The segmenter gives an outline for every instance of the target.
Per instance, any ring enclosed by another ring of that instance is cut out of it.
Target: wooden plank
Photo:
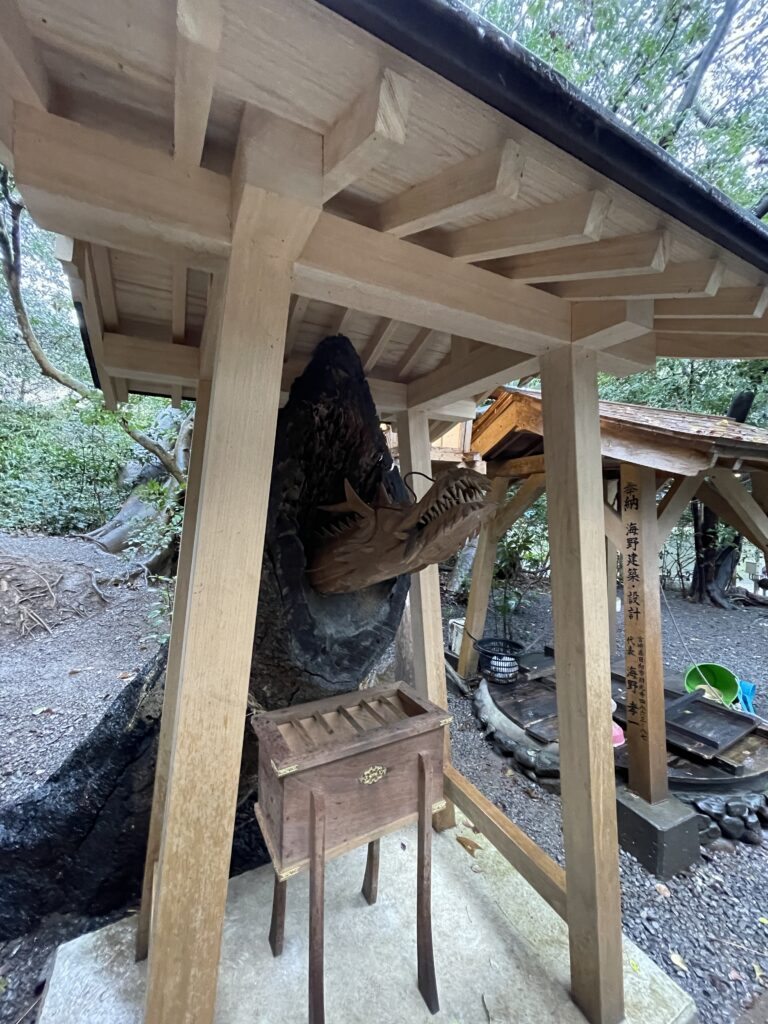
[[[299,296],[293,295],[291,302],[291,306],[289,314],[285,348],[285,355],[286,359],[289,357],[295,345],[299,331],[306,315],[310,300],[303,296]]]
[[[119,315],[117,305],[109,251],[104,246],[92,245],[90,248],[93,265],[94,276],[99,296],[103,318],[103,326],[106,331],[115,332],[119,330]]]
[[[721,496],[734,510],[743,522],[747,524],[752,534],[760,540],[758,547],[768,553],[768,516],[746,488],[734,475],[729,469],[715,469],[710,476],[710,481]]]
[[[104,335],[101,362],[110,375],[137,380],[194,386],[199,378],[199,350],[190,346],[161,342],[109,332]]]
[[[626,731],[628,748],[630,788],[649,804],[656,803],[668,797],[665,708],[658,559],[656,492],[656,475],[654,469],[623,463],[621,467],[620,492],[624,538],[621,548],[624,571],[624,607],[627,719]]]
[[[664,232],[652,231],[640,234],[613,238],[567,247],[524,254],[503,259],[489,263],[487,268],[524,283],[541,283],[603,277],[611,277],[661,271],[666,267],[669,245]]]
[[[746,333],[741,335],[725,334],[676,334],[656,333],[657,355],[666,357],[712,359],[759,359],[768,357],[768,336]]]
[[[400,362],[397,367],[396,374],[399,379],[407,378],[411,373],[427,346],[434,332],[428,328],[423,328],[417,332],[413,340],[406,350]]]
[[[507,141],[501,145],[452,165],[427,180],[384,202],[376,210],[375,223],[380,230],[402,237],[467,216],[480,214],[499,202],[500,198],[513,199],[518,195],[525,160],[516,142]]]
[[[431,565],[420,572],[411,575],[410,601],[413,650],[414,686],[417,693],[443,708],[447,708],[447,700],[440,591],[437,565]],[[409,481],[418,501],[430,488],[431,467],[431,447],[429,439],[427,413],[407,410],[397,416],[398,442],[401,474],[405,477],[411,474]],[[444,811],[435,816],[435,827],[441,830],[455,825],[454,808],[449,804]],[[450,764],[450,733],[445,729],[445,763]]]
[[[491,459],[486,462],[486,473],[489,478],[504,477],[508,479],[523,477],[544,472],[544,454],[508,459]]]
[[[432,410],[435,406],[460,400],[492,389],[497,386],[538,370],[539,359],[523,352],[514,352],[494,346],[483,346],[459,362],[441,366],[407,385],[407,401],[410,408]]]
[[[0,5],[0,92],[9,98],[43,110],[49,106],[50,86],[47,74],[38,52],[37,45],[15,0],[1,0]]]
[[[309,798],[310,822],[310,877],[308,999],[309,1004],[308,1017],[309,1024],[325,1024],[324,991],[324,891],[326,847],[326,813],[325,796],[317,790],[311,789]]]
[[[511,821],[468,780],[451,765],[444,768],[444,784],[446,796],[465,814],[472,823],[555,911],[561,918],[566,919],[566,876],[563,868],[537,846],[531,838]]]
[[[419,809],[417,833],[417,970],[418,988],[430,1012],[435,1015],[439,1010],[439,1001],[435,974],[432,931],[431,893],[432,887],[432,849],[431,816],[434,769],[431,754],[421,752],[418,756],[418,801]]]
[[[655,302],[655,316],[661,318],[676,317],[680,318],[741,317],[761,317],[768,309],[768,287],[758,286],[756,287],[729,287],[720,289],[716,296],[703,298],[660,299]]]
[[[473,646],[473,637],[478,639],[482,638],[485,626],[499,536],[489,520],[480,527],[477,547],[472,567],[470,589],[465,618],[465,625],[459,659],[458,672],[464,679],[477,672],[478,655]],[[508,480],[502,477],[498,477],[492,480],[489,498],[501,506],[506,496]]]
[[[383,354],[391,338],[398,326],[398,321],[386,318],[382,318],[378,323],[362,355],[363,372],[367,375],[373,370]]]
[[[659,550],[663,547],[670,534],[678,522],[683,512],[695,495],[701,483],[701,476],[679,477],[675,479],[659,504],[657,510],[657,543]]]
[[[624,1018],[621,920],[613,753],[611,742],[610,670],[604,560],[602,473],[596,354],[577,348],[551,351],[542,357],[542,382],[545,437],[556,438],[558,443],[545,445],[554,616],[564,838],[567,870],[567,895],[572,995],[578,1007],[593,1024],[616,1024]]]
[[[323,212],[294,269],[294,292],[365,312],[468,337],[518,351],[537,352],[554,341],[570,341],[570,304],[533,287],[516,283],[476,267],[470,267],[418,245]]]
[[[187,476],[187,484],[169,643],[164,694],[154,781],[153,797],[136,939],[136,960],[147,958],[156,866],[160,850],[174,731],[177,718],[177,709],[181,664],[181,655],[191,583],[194,541],[200,496],[200,486],[211,390],[210,381],[201,381],[198,386],[192,444]]]
[[[193,559],[192,578],[181,657],[179,693],[154,912],[152,919],[145,1022],[159,1024],[170,1020],[209,1024],[213,1021],[217,971],[230,857],[268,498],[272,445],[276,424],[293,261],[313,223],[304,207],[246,184],[239,205],[226,284],[204,456]]]
[[[738,337],[746,335],[752,335],[768,337],[768,316],[760,317],[723,317],[691,318],[677,317],[655,318],[653,326],[655,330],[665,335],[676,334],[713,335],[729,335]]]
[[[223,26],[223,16],[219,0],[176,0],[176,40],[174,106],[174,157],[185,164],[196,166],[201,162],[215,81]]]
[[[717,292],[725,271],[724,265],[719,260],[699,260],[686,263],[669,264],[664,272],[609,278],[598,278],[558,283],[544,286],[551,293],[563,298],[585,300],[599,300],[615,298],[629,299],[655,297],[711,296]]]
[[[574,245],[599,238],[608,212],[609,200],[602,192],[591,192],[517,212],[493,221],[488,221],[429,239],[429,245],[458,260],[473,262]]]
[[[171,404],[173,409],[180,409],[183,395],[182,386],[179,384],[173,384],[171,387]]]
[[[624,546],[624,535],[622,521],[620,516],[613,506],[604,502],[603,512],[604,514],[604,532],[607,539],[615,550],[621,552]]]
[[[347,109],[325,135],[323,145],[323,198],[324,202],[366,174],[389,155],[392,150],[401,147],[405,141],[412,95],[412,84],[401,75],[386,68],[361,95],[356,97]]]
[[[656,336],[652,331],[642,336],[613,346],[609,349],[598,351],[598,367],[601,372],[608,373],[618,377],[626,376],[647,369],[654,369],[657,357]]]
[[[653,330],[653,300],[614,300],[603,302],[578,302],[573,304],[571,314],[571,338],[573,342],[598,350],[607,348],[637,338],[641,338]]]
[[[759,534],[753,531],[751,525],[745,521],[724,497],[710,484],[706,480],[702,480],[695,495],[702,501],[726,523],[739,533],[744,536],[759,549],[763,549],[763,539]]]
[[[520,486],[513,496],[504,504],[500,507],[491,521],[491,528],[495,533],[498,541],[544,492],[546,484],[545,473],[530,475]]]
[[[187,281],[187,267],[180,263],[175,263],[172,272],[172,288],[171,337],[173,342],[182,342],[186,334]]]
[[[611,661],[615,654],[617,631],[617,564],[618,548],[606,529],[606,573],[609,631],[609,648]],[[618,490],[618,481],[603,479],[604,506],[613,512]]]
[[[77,249],[76,258],[83,287],[83,315],[88,332],[89,340],[99,376],[99,382],[104,398],[106,409],[114,409],[117,401],[113,382],[109,371],[104,362],[104,320],[90,247],[81,245]],[[123,378],[126,374],[115,374]]]

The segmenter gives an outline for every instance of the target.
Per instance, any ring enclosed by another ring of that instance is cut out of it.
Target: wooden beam
[[[108,332],[103,336],[103,352],[100,361],[111,376],[131,379],[135,381],[154,381],[185,386],[196,386],[200,373],[199,350],[193,347],[151,340]]]
[[[200,343],[200,378],[209,381],[212,377],[216,350],[220,333],[220,322],[223,309],[225,286],[225,273],[213,274],[209,279],[205,316]]]
[[[411,409],[430,409],[434,406],[462,399],[491,389],[509,381],[538,370],[538,359],[522,352],[513,352],[493,346],[484,346],[460,362],[444,365],[408,384],[408,404]]]
[[[423,328],[418,331],[413,340],[406,350],[400,362],[397,367],[396,374],[398,379],[407,378],[418,361],[429,342],[434,332],[428,328]]]
[[[746,488],[734,475],[729,469],[715,469],[710,475],[710,481],[718,492],[749,528],[752,535],[760,541],[757,545],[763,552],[768,552],[768,516]]]
[[[171,329],[171,337],[173,342],[182,342],[186,335],[187,280],[187,267],[180,263],[175,263],[173,267],[172,276]]]
[[[364,350],[362,357],[363,372],[367,375],[373,370],[383,354],[391,338],[399,325],[398,321],[386,318],[381,318]]]
[[[223,17],[219,0],[176,0],[176,36],[174,114],[174,156],[184,164],[198,166],[202,156],[216,75],[219,52],[222,37]]]
[[[611,278],[596,278],[545,285],[548,291],[563,298],[582,300],[601,300],[615,298],[634,299],[662,297],[709,296],[716,294],[723,277],[725,268],[719,260],[700,260],[687,263],[669,264],[664,272]]]
[[[161,722],[155,771],[153,798],[136,937],[136,958],[139,962],[147,957],[156,865],[159,857],[168,781],[177,711],[182,649],[191,582],[194,541],[200,496],[200,485],[211,389],[210,381],[201,381],[198,386],[192,442],[187,478],[186,492],[169,642]]]
[[[570,340],[570,304],[533,287],[513,282],[479,268],[466,266],[409,241],[405,241],[324,212],[294,268],[294,289],[298,294],[448,333],[455,333],[515,350],[537,352],[553,342]]]
[[[184,252],[191,267],[219,270],[231,247],[229,178],[205,169],[182,164],[161,151],[152,149],[79,125],[72,121],[16,104],[14,110],[15,177],[33,218],[42,227],[116,248],[174,260]]]
[[[598,367],[601,372],[612,374],[617,377],[621,377],[655,367],[657,355],[656,337],[653,332],[649,332],[639,337],[598,351]]]
[[[656,332],[657,354],[662,357],[713,359],[759,359],[768,357],[768,336],[745,333],[740,335],[728,334],[672,334]]]
[[[204,455],[192,567],[192,576],[181,655],[177,711],[152,919],[145,1021],[150,1024],[184,1020],[188,1024],[212,1024],[222,928],[225,907],[255,619],[257,607],[273,445],[277,415],[293,261],[314,221],[303,206],[245,183],[240,199],[226,284]]]
[[[610,542],[615,551],[622,552],[624,545],[624,535],[621,517],[612,505],[604,502],[604,532],[606,537]]]
[[[613,238],[566,247],[529,253],[498,260],[487,264],[487,268],[518,281],[529,283],[541,283],[640,274],[644,272],[658,272],[665,269],[669,247],[668,238],[663,232],[652,231],[640,234]]]
[[[578,302],[573,304],[571,312],[571,340],[592,349],[604,349],[648,334],[653,328],[653,300],[614,300],[600,303],[588,302]]]
[[[657,547],[661,549],[679,520],[683,512],[697,493],[702,479],[699,475],[684,477],[679,477],[674,480],[658,505],[657,512]]]
[[[49,106],[50,88],[47,74],[39,55],[37,45],[15,0],[0,0],[0,93],[13,100],[44,110]]]
[[[750,524],[744,520],[728,501],[716,490],[714,486],[705,480],[701,480],[697,491],[696,496],[716,514],[720,519],[745,537],[759,549],[763,551],[763,539],[758,533],[754,532]]]
[[[106,331],[114,332],[119,330],[119,316],[109,253],[107,249],[97,244],[90,247],[95,280],[99,296],[103,318],[103,325]]]
[[[725,317],[761,317],[768,309],[768,287],[758,286],[756,287],[729,287],[720,289],[716,296],[703,298],[658,299],[655,303],[655,316],[661,318],[674,317],[678,318]]]
[[[323,147],[323,201],[327,202],[333,196],[366,174],[405,142],[412,95],[412,85],[406,78],[389,69],[385,69],[370,86],[359,95],[324,136]]]
[[[512,822],[471,783],[453,767],[447,766],[444,772],[445,794],[468,818],[472,823],[555,911],[562,918],[566,919],[566,877],[563,868],[537,846],[530,837]]]
[[[376,211],[375,224],[381,230],[402,237],[434,227],[465,216],[481,214],[499,203],[500,199],[513,199],[518,195],[525,160],[516,142],[508,141],[499,146],[452,165],[425,181],[420,183],[382,203]]]
[[[180,409],[183,395],[181,384],[173,384],[171,387],[171,404],[173,409]]]
[[[507,480],[524,477],[544,472],[544,456],[541,454],[530,456],[507,459],[491,459],[486,462],[486,473],[489,478],[503,477]]]
[[[491,531],[495,534],[497,542],[535,502],[544,492],[546,486],[545,473],[530,475],[520,486],[511,499],[501,506],[491,521]]]
[[[299,331],[306,315],[310,300],[303,296],[292,295],[289,313],[285,349],[285,357],[288,358],[291,354],[296,342]]]
[[[740,317],[676,318],[670,317],[654,319],[654,329],[662,334],[727,335],[736,336],[753,335],[760,336],[764,338],[768,337],[768,317],[764,316],[760,317]]]
[[[628,753],[629,757],[629,787],[651,805],[668,797],[664,679],[659,582],[656,495],[656,472],[650,468],[623,463],[621,467],[620,492],[624,538],[621,548],[624,571],[624,608]]]
[[[606,529],[606,587],[608,610],[609,634],[609,649],[611,662],[615,655],[617,631],[617,565],[618,548]],[[603,480],[604,507],[613,513],[618,490],[618,484],[616,480]]]
[[[564,841],[567,870],[567,894],[572,996],[591,1024],[616,1024],[624,1019],[621,917],[613,751],[611,741],[610,668],[604,563],[602,472],[597,384],[597,354],[572,348],[553,350],[542,356],[544,435],[557,441],[545,446],[555,639]]]
[[[417,692],[442,708],[447,708],[447,698],[441,605],[438,566],[431,565],[419,572],[411,575],[410,600],[413,653],[414,683]],[[401,471],[404,477],[411,473],[410,484],[418,500],[429,490],[431,475],[431,452],[427,413],[407,410],[397,416],[398,445]],[[455,825],[455,812],[451,803],[433,818],[435,827],[441,830]],[[445,729],[445,765],[450,765],[450,732]]]
[[[338,312],[327,331],[322,332],[322,336],[331,336],[339,334],[344,334],[355,311],[344,308]]]
[[[481,526],[471,574],[470,588],[465,618],[464,630],[458,664],[458,672],[465,679],[477,673],[478,653],[474,648],[473,638],[479,639],[483,637],[492,584],[499,535],[489,519]],[[500,477],[492,480],[489,498],[501,507],[505,499],[509,481]]]
[[[83,286],[83,295],[82,308],[90,345],[93,355],[106,408],[112,410],[116,408],[117,400],[113,379],[104,362],[104,322],[90,246],[80,244],[76,249],[75,257]],[[126,376],[123,374],[115,374],[115,376]]]

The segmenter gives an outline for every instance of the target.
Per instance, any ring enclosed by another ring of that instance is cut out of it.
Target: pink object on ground
[[[612,722],[612,743],[615,748],[623,745],[625,741],[625,735],[623,729],[616,722]]]

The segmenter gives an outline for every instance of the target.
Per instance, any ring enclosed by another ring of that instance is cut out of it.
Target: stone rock
[[[517,761],[524,769],[528,769],[532,771],[537,767],[537,756],[538,752],[529,748],[520,747],[515,752],[515,756]]]
[[[700,842],[704,845],[708,845],[719,839],[722,834],[719,825],[710,819],[708,826],[699,836]]]
[[[707,814],[698,813],[696,816],[697,825],[700,833],[706,831],[714,821]],[[719,828],[718,833],[719,835]]]
[[[709,851],[714,853],[719,852],[735,853],[736,849],[736,844],[731,840],[724,837],[720,837],[715,839],[708,847]]]
[[[758,816],[751,812],[745,816],[745,824],[747,829],[760,832],[760,824]]]
[[[763,825],[768,825],[768,801],[759,806],[756,811]]]
[[[766,807],[766,803],[764,795],[759,793],[748,793],[743,796],[744,801],[747,805],[750,811],[756,813],[762,808]]]
[[[718,819],[722,817],[727,813],[726,808],[726,802],[724,798],[715,796],[706,796],[695,800],[694,805],[698,811],[707,815],[712,818]]]
[[[743,818],[749,813],[750,809],[746,801],[740,797],[727,801],[726,806],[726,810],[728,815],[736,817]]]
[[[550,778],[559,777],[560,771],[559,751],[552,751],[545,749],[540,752],[536,760],[536,771],[539,776],[543,778]]]
[[[755,845],[759,846],[763,845],[763,834],[761,828],[754,829],[750,828],[746,828],[741,838],[743,842],[751,845]]]
[[[742,819],[731,815],[724,815],[719,822],[720,827],[724,836],[730,839],[737,840],[741,838],[745,830],[745,824]]]

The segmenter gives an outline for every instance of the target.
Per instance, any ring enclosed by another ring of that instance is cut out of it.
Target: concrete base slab
[[[414,827],[382,839],[378,904],[368,907],[360,892],[365,866],[364,846],[328,864],[326,879],[326,1011],[329,1024],[423,1024],[434,1021],[449,1024],[543,1024],[583,1024],[584,1018],[569,998],[569,955],[566,925],[483,837],[462,826],[434,837],[433,890],[434,944],[441,1011],[432,1017],[419,995],[416,982],[416,833]],[[216,1011],[216,1024],[307,1024],[307,963],[308,887],[306,875],[289,880],[284,955],[273,960],[268,943],[273,874],[269,865],[230,881]],[[44,1001],[40,1024],[141,1024],[147,964],[135,965],[133,957],[135,920],[130,918],[60,946]],[[693,1000],[626,938],[624,948],[627,1024],[693,1024],[697,1018]],[[481,846],[473,859],[457,841],[458,834],[472,838]]]
[[[646,869],[661,879],[668,879],[700,860],[700,842],[696,811],[673,796],[651,805],[626,787],[617,787],[617,811],[619,840],[622,847],[632,853]]]

